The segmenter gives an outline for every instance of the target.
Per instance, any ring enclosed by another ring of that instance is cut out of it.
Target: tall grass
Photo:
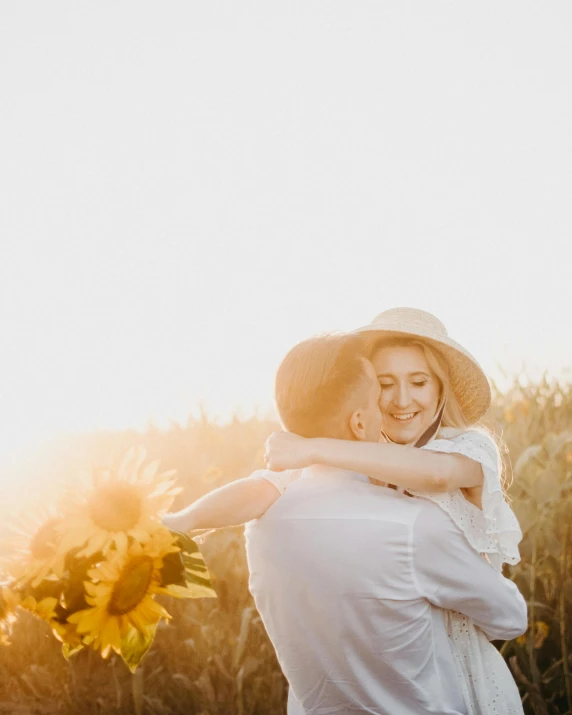
[[[218,600],[168,601],[168,608],[175,618],[160,628],[154,645],[134,677],[116,657],[104,662],[87,649],[67,663],[44,624],[23,615],[15,626],[11,647],[0,647],[0,713],[28,715],[66,714],[207,715],[277,715],[285,712],[286,684],[247,588],[247,574],[241,529],[230,529],[208,535],[201,547],[214,578]],[[512,483],[509,493],[524,530],[521,564],[507,571],[529,600],[530,627],[527,635],[501,646],[516,679],[528,714],[572,713],[572,638],[570,616],[572,609],[572,433],[572,387],[543,380],[539,383],[514,385],[504,392],[496,391],[486,423],[506,444],[506,473]],[[144,434],[128,432],[90,435],[55,445],[42,462],[46,471],[37,475],[51,485],[59,475],[72,474],[87,461],[107,461],[133,444],[145,444],[150,458],[159,457],[164,468],[177,468],[184,490],[175,506],[181,506],[222,483],[245,476],[262,465],[262,448],[265,438],[277,425],[269,421],[254,419],[220,425],[204,416],[183,426],[175,424],[166,432],[150,429]]]

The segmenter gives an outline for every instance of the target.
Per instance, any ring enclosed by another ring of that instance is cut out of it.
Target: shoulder
[[[438,438],[444,438],[456,444],[470,443],[473,444],[479,444],[487,448],[498,449],[495,440],[489,431],[483,428],[475,427],[464,429],[451,428],[445,427],[440,430],[438,434]]]
[[[484,464],[492,469],[497,469],[500,461],[500,452],[496,442],[492,435],[484,429],[474,428],[464,430],[449,428],[442,428],[436,439],[425,447],[435,451],[443,451],[460,454]]]
[[[452,538],[462,534],[462,532],[448,513],[437,503],[431,500],[421,498],[416,500],[420,502],[421,506],[412,525],[412,534],[414,543],[434,544],[441,547]]]
[[[419,531],[427,528],[428,529],[433,525],[448,529],[450,524],[453,524],[452,520],[448,515],[439,505],[431,500],[423,498],[414,498],[419,504],[419,509],[416,511],[412,526],[414,530]]]

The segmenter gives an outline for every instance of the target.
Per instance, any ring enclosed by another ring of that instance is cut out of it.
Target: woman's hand
[[[307,467],[315,462],[311,450],[312,440],[287,432],[275,432],[270,435],[266,442],[265,449],[265,460],[267,468],[274,471],[281,471],[287,469],[299,469]]]

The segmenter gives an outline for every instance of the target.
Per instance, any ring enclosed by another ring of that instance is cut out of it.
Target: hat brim
[[[397,331],[393,328],[385,328],[381,325],[370,324],[351,332],[364,338],[367,350],[373,350],[376,343],[382,339],[400,338],[411,339],[418,339],[428,344],[441,353],[449,367],[450,387],[456,397],[464,417],[468,425],[474,424],[484,416],[491,403],[491,391],[487,377],[478,362],[467,350],[450,338],[437,336],[430,330],[425,331],[418,327],[414,330]]]

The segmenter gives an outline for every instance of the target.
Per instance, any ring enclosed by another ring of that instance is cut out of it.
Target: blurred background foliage
[[[0,712],[15,715],[127,713],[154,715],[263,715],[285,713],[287,687],[261,621],[250,596],[241,529],[230,529],[208,534],[201,545],[219,597],[215,600],[167,601],[174,620],[160,628],[155,643],[134,676],[116,656],[105,662],[88,650],[66,662],[45,624],[24,613],[15,625],[10,647],[0,647]],[[502,444],[509,495],[524,532],[521,563],[505,572],[518,583],[529,604],[529,632],[524,636],[498,646],[509,663],[521,691],[526,712],[544,715],[572,713],[572,524],[572,386],[545,379],[531,383],[521,377],[505,390],[494,389],[493,404],[483,424],[494,432]],[[110,463],[131,445],[144,444],[150,458],[160,458],[162,469],[176,468],[184,490],[174,507],[179,508],[213,488],[263,467],[263,445],[268,434],[279,426],[270,419],[254,418],[221,424],[202,413],[198,419],[190,419],[186,425],[172,424],[169,430],[150,428],[145,432],[99,433],[61,440],[45,449],[34,464],[36,482],[54,491],[60,478],[70,477],[89,462]]]

